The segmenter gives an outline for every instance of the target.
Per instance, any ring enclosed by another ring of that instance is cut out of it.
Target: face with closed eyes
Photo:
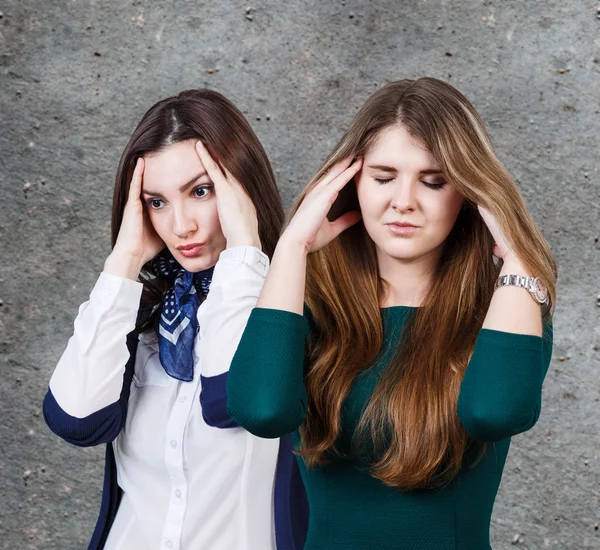
[[[214,188],[195,150],[195,141],[191,140],[169,146],[157,153],[146,156],[143,178],[142,199],[154,229],[174,257],[187,271],[194,272],[205,270],[216,264],[220,253],[226,248],[226,241],[220,225]]]
[[[362,169],[356,179],[358,199],[366,231],[375,243],[380,264],[382,260],[393,260],[409,262],[430,258],[432,266],[439,260],[443,244],[455,223],[463,203],[463,198],[441,171],[432,154],[400,125],[396,125],[382,131],[378,138],[364,156]]]

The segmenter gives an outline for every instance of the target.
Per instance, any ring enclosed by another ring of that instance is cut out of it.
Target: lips
[[[400,236],[410,236],[414,234],[420,227],[404,222],[399,223],[390,223],[386,224],[392,234]]]
[[[192,257],[197,256],[200,252],[204,245],[203,243],[194,243],[186,245],[181,245],[175,248],[185,257]]]

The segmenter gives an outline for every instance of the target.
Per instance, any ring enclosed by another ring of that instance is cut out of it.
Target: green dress
[[[307,469],[301,457],[297,458],[309,501],[310,517],[305,550],[399,549],[404,550],[481,550],[490,549],[489,536],[490,519],[512,435],[531,429],[540,415],[542,383],[549,365],[552,351],[552,324],[546,324],[543,337],[481,329],[460,389],[458,412],[461,423],[473,438],[488,442],[486,454],[474,467],[465,466],[449,484],[440,489],[402,492],[373,478],[359,458],[335,458],[326,466]],[[291,433],[295,444],[299,443],[298,428],[306,417],[307,398],[304,382],[306,340],[310,331],[307,319],[300,315],[280,310],[255,308],[251,315],[228,374],[228,409],[231,417],[256,436],[272,438]],[[340,447],[349,449],[351,438],[363,410],[389,360],[404,324],[415,308],[398,306],[381,309],[384,332],[384,347],[377,362],[358,376],[343,406]]]

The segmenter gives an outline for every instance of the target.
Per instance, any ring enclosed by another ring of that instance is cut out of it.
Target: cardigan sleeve
[[[118,433],[123,422],[133,367],[131,357],[137,348],[137,336],[134,331],[142,288],[142,284],[102,272],[88,300],[81,306],[74,324],[74,332],[53,373],[43,405],[44,416],[50,428],[59,435],[72,443],[86,446],[111,441]]]
[[[263,286],[269,266],[269,258],[257,248],[249,246],[241,246],[224,250],[220,255],[214,271],[212,280],[207,298],[198,311],[200,338],[196,340],[196,349],[201,363],[201,387],[200,400],[204,421],[211,426],[221,428],[231,428],[239,425],[232,420],[227,411],[227,379],[231,362],[251,312],[257,301]]]
[[[69,443],[83,447],[93,446],[113,441],[119,434],[126,420],[127,408],[134,368],[135,357],[138,344],[138,335],[135,331],[127,336],[127,345],[131,356],[126,366],[122,390],[118,401],[85,417],[80,418],[70,415],[62,409],[49,387],[43,402],[43,416],[49,428],[57,435]]]
[[[507,438],[532,428],[538,420],[541,410],[542,385],[550,364],[553,341],[553,327],[551,323],[545,323],[542,337],[510,333],[482,328],[478,336],[473,354],[465,373],[461,386],[458,403],[458,416],[467,433],[474,438],[483,441],[496,441]]]
[[[281,310],[261,308],[255,308],[252,312],[232,362],[227,386],[228,392],[228,410],[231,417],[250,432],[259,437],[272,438],[280,437],[297,429],[306,417],[307,399],[304,377],[306,350],[306,342],[309,332],[309,325],[305,316]]]

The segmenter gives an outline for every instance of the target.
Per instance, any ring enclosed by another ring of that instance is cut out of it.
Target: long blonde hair
[[[492,296],[494,284],[501,266],[495,266],[492,257],[493,240],[475,205],[485,205],[498,219],[512,248],[530,272],[536,274],[549,290],[552,305],[555,301],[556,265],[551,251],[529,213],[515,184],[495,154],[482,121],[470,102],[452,86],[432,77],[393,82],[380,89],[367,100],[349,128],[292,208],[292,216],[308,191],[334,165],[347,157],[362,157],[384,129],[399,123],[428,149],[465,200],[452,231],[448,237],[428,295],[406,324],[398,348],[363,412],[354,439],[355,447],[368,439],[373,448],[371,474],[388,485],[404,490],[439,486],[454,478],[467,457],[481,457],[485,447],[471,440],[457,418],[457,403],[460,385]],[[301,450],[308,467],[325,464],[332,455],[342,454],[336,445],[340,430],[342,404],[358,374],[377,359],[384,343],[380,304],[384,289],[378,270],[375,248],[361,221],[324,248],[308,257],[306,302],[314,318],[314,329],[309,345],[309,367],[307,375],[308,415],[301,428]],[[349,182],[347,202],[357,204],[355,187]]]

